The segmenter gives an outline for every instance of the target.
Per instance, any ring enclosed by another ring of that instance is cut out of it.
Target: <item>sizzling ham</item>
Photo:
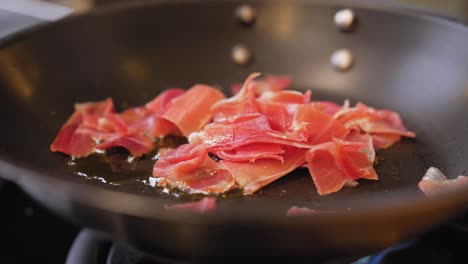
[[[222,193],[233,189],[236,185],[229,171],[220,164],[216,162],[209,157],[207,149],[205,145],[201,144],[196,145],[192,144],[180,145],[177,149],[167,151],[161,155],[159,159],[155,164],[153,170],[153,175],[160,178],[159,185],[167,185],[195,193]]]
[[[286,76],[281,76],[267,75],[261,80],[255,80],[253,84],[255,89],[256,94],[260,95],[261,94],[268,91],[279,91],[284,90],[290,87],[292,83],[292,79],[290,77]],[[236,83],[231,86],[231,93],[234,95],[238,94],[242,88],[242,84],[240,84]]]
[[[120,113],[115,113],[111,98],[101,102],[77,104],[74,113],[64,125],[51,146],[51,151],[58,151],[77,157],[84,157],[92,153],[118,147],[127,149],[132,156],[141,156],[152,151],[155,146],[154,140],[169,135],[183,135],[188,138],[188,143],[173,149],[158,150],[158,158],[153,167],[153,174],[157,179],[158,185],[181,189],[193,193],[220,194],[237,187],[242,189],[244,194],[249,195],[298,168],[306,166],[319,195],[334,193],[346,186],[356,187],[360,179],[377,180],[378,176],[373,167],[375,148],[385,148],[405,137],[415,137],[414,133],[407,130],[398,114],[388,110],[378,110],[361,103],[351,108],[347,99],[343,106],[329,101],[311,101],[311,91],[302,92],[287,90],[291,83],[291,78],[280,76],[267,76],[259,81],[257,73],[250,74],[242,85],[234,86],[234,96],[227,98],[219,91],[211,86],[198,84],[186,91],[176,88],[168,89],[146,104],[128,109]],[[433,183],[422,182],[423,187]]]
[[[172,205],[170,206],[165,206],[166,210],[173,211],[195,212],[198,213],[208,213],[216,211],[216,199],[212,197],[205,197],[199,201]]]
[[[171,104],[162,116],[165,119],[175,124],[184,135],[187,136],[191,133],[202,129],[212,118],[214,113],[211,109],[211,106],[225,97],[221,92],[214,88],[206,85],[195,85],[187,91],[187,92],[171,101]]]
[[[332,214],[336,213],[335,211],[331,211],[317,210],[311,209],[307,207],[303,207],[293,206],[289,208],[286,214],[286,216],[298,216],[315,215],[328,214]]]
[[[331,144],[322,144],[323,148],[317,148],[309,150],[306,155],[306,158],[311,176],[319,194],[323,195],[332,193],[338,191],[347,185],[356,186],[355,180],[362,178],[372,180],[378,180],[377,175],[372,165],[373,164],[375,155],[370,136],[358,137],[358,141],[350,141],[338,139],[334,139]]]
[[[246,161],[240,162],[224,160],[220,162],[232,175],[232,176],[243,190],[244,194],[252,194],[264,186],[287,174],[295,169],[305,162],[305,158],[304,155],[306,151],[303,149],[288,147],[284,152],[282,156],[284,160],[270,159],[265,159],[257,160],[254,162]]]
[[[116,135],[113,139],[112,137],[103,143],[97,145],[95,148],[100,150],[104,150],[117,147],[122,147],[128,150],[133,156],[137,157],[149,152],[154,148],[153,141],[149,138],[141,134],[135,133],[137,134],[132,134],[124,136]]]
[[[347,128],[359,128],[362,132],[370,134],[373,138],[374,147],[379,148],[385,148],[400,140],[401,135],[402,136],[413,138],[415,137],[415,133],[408,131],[403,124],[403,123],[399,114],[388,110],[377,110],[362,103],[358,103],[355,107],[348,107],[338,111],[333,116]]]
[[[77,130],[82,127],[85,119],[97,120],[98,116],[105,116],[114,112],[114,109],[112,99],[108,98],[105,101],[97,102],[79,103],[75,105],[75,111],[72,115],[62,127],[58,134],[50,146],[51,151],[64,153],[74,157],[85,157],[92,153],[96,142],[92,134],[85,134],[77,133]]]
[[[126,110],[121,113],[115,113],[112,99],[109,98],[99,102],[91,102],[76,104],[74,113],[64,125],[51,145],[51,150],[64,153],[76,157],[85,157],[94,152],[117,147],[122,147],[126,149],[134,156],[140,156],[153,150],[153,139],[162,136],[179,133],[178,128],[172,123],[161,117],[168,109],[171,104],[172,100],[184,93],[184,90],[173,88],[162,93],[144,106],[131,108]]]

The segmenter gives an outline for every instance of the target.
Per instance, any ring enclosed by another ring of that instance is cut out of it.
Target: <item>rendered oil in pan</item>
[[[123,186],[136,185],[146,186],[146,193],[166,197],[172,200],[197,200],[205,196],[204,194],[191,193],[174,188],[158,187],[156,180],[152,175],[152,170],[160,150],[166,148],[174,148],[187,142],[186,138],[179,136],[168,136],[155,141],[155,148],[152,152],[137,158],[132,158],[125,149],[117,148],[109,150],[101,154],[96,153],[85,158],[70,159],[68,163],[76,176],[83,176],[90,180],[96,180],[107,185],[112,185],[121,190]],[[346,188],[340,192],[331,195],[323,196],[318,196],[308,173],[307,169],[298,169],[294,172],[259,190],[254,196],[259,197],[279,193],[272,196],[293,198],[297,195],[290,191],[296,189],[295,185],[310,184],[308,193],[315,204],[325,204],[351,192],[359,192],[355,195],[368,195],[375,192],[383,192],[390,196],[393,190],[383,189],[381,185],[389,186],[412,185],[416,188],[416,182],[401,177],[401,166],[407,163],[420,163],[419,157],[413,153],[416,141],[409,139],[404,140],[387,149],[377,151],[374,165],[380,177],[379,181],[370,181],[362,180],[357,188]],[[217,197],[230,199],[241,198],[242,190],[236,189]]]
[[[69,159],[68,165],[72,168],[75,175],[85,177],[90,180],[97,180],[105,184],[116,185],[121,185],[138,184],[137,182],[154,187],[153,191],[168,195],[172,198],[184,200],[196,200],[205,195],[201,194],[191,193],[185,191],[173,188],[161,187],[157,186],[156,178],[152,177],[152,172],[154,164],[157,160],[159,150],[167,148],[174,148],[188,142],[185,137],[171,135],[156,140],[154,151],[137,158],[133,157],[123,148],[116,148],[108,150],[104,153],[96,153],[84,158]],[[229,196],[229,198],[242,195],[241,190],[237,189],[221,195],[223,197]]]
[[[168,148],[174,148],[187,142],[186,138],[178,136],[169,136],[155,140],[155,147],[153,151],[140,157],[136,158],[129,155],[128,151],[122,148],[116,148],[108,150],[104,153],[96,153],[85,158],[70,159],[68,163],[71,166],[74,173],[79,176],[83,176],[100,180],[100,182],[118,185],[137,181],[148,182],[148,180],[152,175],[153,165],[157,159],[158,153],[161,149]]]

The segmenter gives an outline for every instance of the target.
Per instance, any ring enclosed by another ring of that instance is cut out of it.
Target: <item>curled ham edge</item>
[[[335,214],[336,212],[337,211],[327,210],[317,210],[306,207],[292,206],[291,206],[286,213],[286,216],[301,216],[320,215],[326,215]]]

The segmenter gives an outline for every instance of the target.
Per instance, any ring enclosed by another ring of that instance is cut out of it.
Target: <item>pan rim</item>
[[[308,217],[293,218],[279,217],[268,212],[268,208],[263,212],[250,211],[243,214],[224,215],[220,214],[206,215],[190,215],[190,217],[180,217],[180,213],[175,212],[140,210],[143,206],[135,206],[134,202],[148,204],[157,200],[153,197],[127,193],[115,190],[108,190],[94,186],[73,182],[34,171],[25,167],[16,165],[12,160],[0,154],[0,171],[4,177],[23,186],[27,177],[39,181],[44,180],[70,191],[70,196],[84,204],[90,204],[103,210],[107,210],[120,214],[132,215],[154,219],[160,219],[178,223],[205,224],[223,223],[227,221],[231,223],[239,223],[246,222],[286,224],[292,221],[301,222],[308,225],[333,221],[348,221],[349,218],[336,217],[344,214],[357,219],[379,217],[382,213],[398,215],[405,215],[412,212],[417,208],[428,212],[455,204],[461,205],[468,200],[468,188],[463,188],[457,191],[443,194],[437,200],[429,199],[420,195],[399,190],[403,194],[397,199],[382,201],[386,206],[376,205],[356,208],[351,212],[338,212],[332,215],[316,215]],[[12,34],[0,40],[0,51],[5,48],[31,36],[58,25],[79,19],[83,19],[87,17],[104,15],[149,5],[164,5],[191,4],[241,2],[237,0],[229,0],[217,1],[213,0],[203,1],[175,0],[176,1],[165,0],[159,1],[147,0],[129,3],[122,3],[112,6],[97,9],[86,13],[73,15],[51,23],[44,23]],[[336,0],[331,1],[319,0],[295,0],[294,3],[304,3],[322,6],[343,6],[368,10],[419,19],[445,26],[449,26],[468,34],[468,28],[460,24],[425,14],[415,13],[376,3],[359,3]],[[122,207],[116,207],[115,203],[107,203],[103,201],[97,204],[93,202],[92,197],[82,194],[87,192],[91,193],[98,192],[107,197],[128,197],[128,200],[134,201]],[[255,4],[265,2],[281,2],[277,1],[258,0]]]

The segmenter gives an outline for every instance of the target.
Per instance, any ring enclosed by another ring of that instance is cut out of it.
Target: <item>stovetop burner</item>
[[[418,263],[434,264],[445,263],[467,263],[468,259],[465,253],[466,246],[468,243],[468,233],[448,226],[413,241],[408,241],[384,250],[373,255],[360,258],[355,256],[335,258],[322,261],[315,261],[312,263],[339,264],[343,263],[366,264]],[[69,252],[66,264],[97,264],[101,263],[112,264],[179,264],[204,263],[206,262],[191,261],[165,257],[156,255],[148,255],[120,242],[110,242],[97,233],[86,229],[81,231],[75,240]],[[311,263],[308,260],[301,263]],[[217,264],[224,261],[220,260]]]
[[[169,257],[156,254],[148,255],[121,242],[111,242],[102,235],[92,230],[84,229],[79,233],[70,249],[66,262],[66,264],[99,264],[103,263],[110,264],[203,264],[208,262],[194,260],[181,259],[174,257]],[[346,257],[341,257],[319,261],[313,261],[312,263],[337,264],[347,263],[351,263],[360,258],[357,256],[350,256]],[[212,261],[208,263],[222,263],[227,261],[222,259],[218,261]],[[311,263],[311,261],[304,261],[303,263]]]

